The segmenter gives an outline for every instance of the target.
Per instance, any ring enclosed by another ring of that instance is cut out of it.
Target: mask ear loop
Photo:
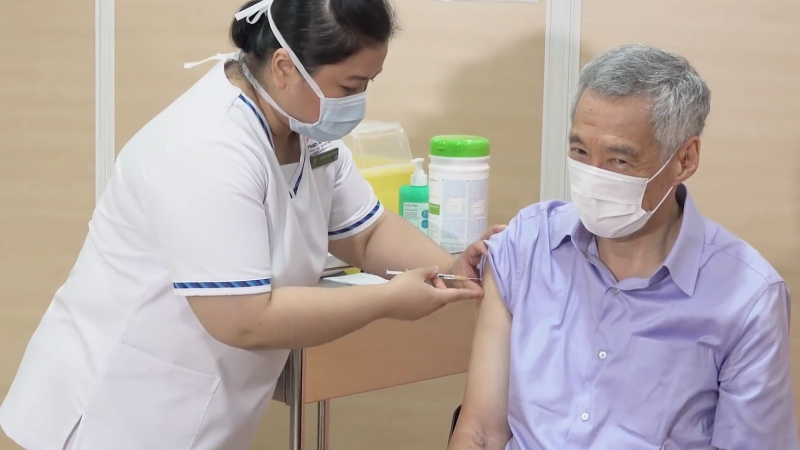
[[[656,173],[647,180],[647,184],[654,179],[667,167],[674,157],[677,152],[672,155]],[[667,198],[673,190],[674,186],[666,192],[664,196],[661,200],[653,210],[648,212],[651,214],[655,213]]]
[[[306,70],[290,47],[286,42],[275,24],[271,14],[271,2],[267,9],[267,16],[271,30],[272,30],[274,35],[284,50],[286,50],[295,66],[312,89],[322,102],[325,102],[325,97],[321,90],[317,84]],[[323,108],[321,103],[320,107],[320,112]]]
[[[651,214],[655,213],[663,203],[668,197],[672,191],[673,191],[674,187],[671,187],[666,193],[659,203],[657,205],[652,211],[649,211],[650,215]]]
[[[253,87],[260,96],[266,101],[276,110],[285,117],[291,120],[293,118],[285,112],[271,97],[255,78],[245,63],[243,62],[241,66],[243,74],[247,80]]]
[[[654,179],[656,177],[666,168],[675,156],[677,153],[676,151],[661,167],[658,171],[647,180],[648,183]]]
[[[237,21],[244,19],[250,24],[255,24],[266,13],[270,29],[281,46],[288,54],[291,60],[304,79],[318,97],[320,101],[319,115],[318,119],[315,123],[306,125],[314,126],[321,122],[325,106],[326,98],[317,84],[306,70],[295,54],[285,40],[274,22],[271,12],[272,0],[263,0],[233,15]],[[270,102],[273,107],[277,105]],[[289,117],[284,111],[285,116]],[[260,84],[257,88],[261,88]]]
[[[321,100],[325,98],[321,90],[294,53],[283,37],[275,23],[271,14],[272,0],[263,0],[241,11],[237,12],[233,17],[237,20],[245,19],[250,24],[255,24],[266,13],[270,28],[283,49],[286,50],[295,66],[317,95]]]

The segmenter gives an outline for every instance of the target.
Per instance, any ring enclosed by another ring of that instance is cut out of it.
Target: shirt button
[[[620,291],[616,288],[612,288],[612,290],[611,291],[613,295],[617,295],[619,292]]]
[[[607,355],[608,354],[604,351],[600,351],[598,355],[598,357],[602,360],[606,359]]]
[[[589,414],[587,412],[583,412],[580,417],[583,422],[588,421],[589,418]]]

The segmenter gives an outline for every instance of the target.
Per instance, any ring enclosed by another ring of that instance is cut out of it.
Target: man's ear
[[[273,54],[270,66],[270,73],[273,86],[278,89],[284,89],[289,84],[292,77],[292,72],[296,70],[296,69],[287,51],[281,48],[276,50]]]
[[[676,181],[683,183],[697,171],[699,164],[699,157],[701,145],[700,138],[698,137],[691,137],[678,152],[675,157],[677,163],[681,166],[676,177]]]

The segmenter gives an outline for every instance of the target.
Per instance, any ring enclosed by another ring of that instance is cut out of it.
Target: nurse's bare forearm
[[[308,287],[284,287],[275,289],[270,293],[240,296],[200,297],[189,297],[189,303],[205,328],[214,338],[229,346],[245,349],[287,349],[306,348],[325,344],[355,331],[378,319],[386,317],[389,292],[388,285],[373,285],[332,288]]]
[[[381,219],[376,225],[374,230],[366,241],[362,269],[367,272],[383,276],[387,270],[402,270],[435,265],[444,271],[454,262],[455,258],[435,242],[404,219],[390,211],[386,211]]]
[[[257,334],[269,348],[306,348],[324,344],[340,338],[361,328],[376,320],[386,317],[389,289],[388,285],[374,285],[372,286],[356,286],[329,288],[311,287],[285,287],[273,291],[271,302],[264,311],[265,327]]]

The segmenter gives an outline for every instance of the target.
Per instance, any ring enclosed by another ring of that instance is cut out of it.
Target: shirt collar
[[[683,213],[681,227],[678,237],[662,266],[667,269],[674,283],[685,293],[690,296],[694,293],[702,255],[705,231],[705,226],[703,218],[693,201],[684,184],[677,186],[676,195],[677,200],[683,207]],[[582,224],[573,204],[568,213],[552,216],[555,220],[550,230],[550,249],[554,250],[570,240],[576,249],[586,256],[594,236]],[[653,275],[657,276],[660,270]]]
[[[681,228],[677,238],[663,265],[669,270],[672,279],[687,295],[692,296],[696,285],[705,239],[705,221],[694,203],[685,186],[682,184],[677,187],[676,195],[679,203],[683,204],[683,212]]]

